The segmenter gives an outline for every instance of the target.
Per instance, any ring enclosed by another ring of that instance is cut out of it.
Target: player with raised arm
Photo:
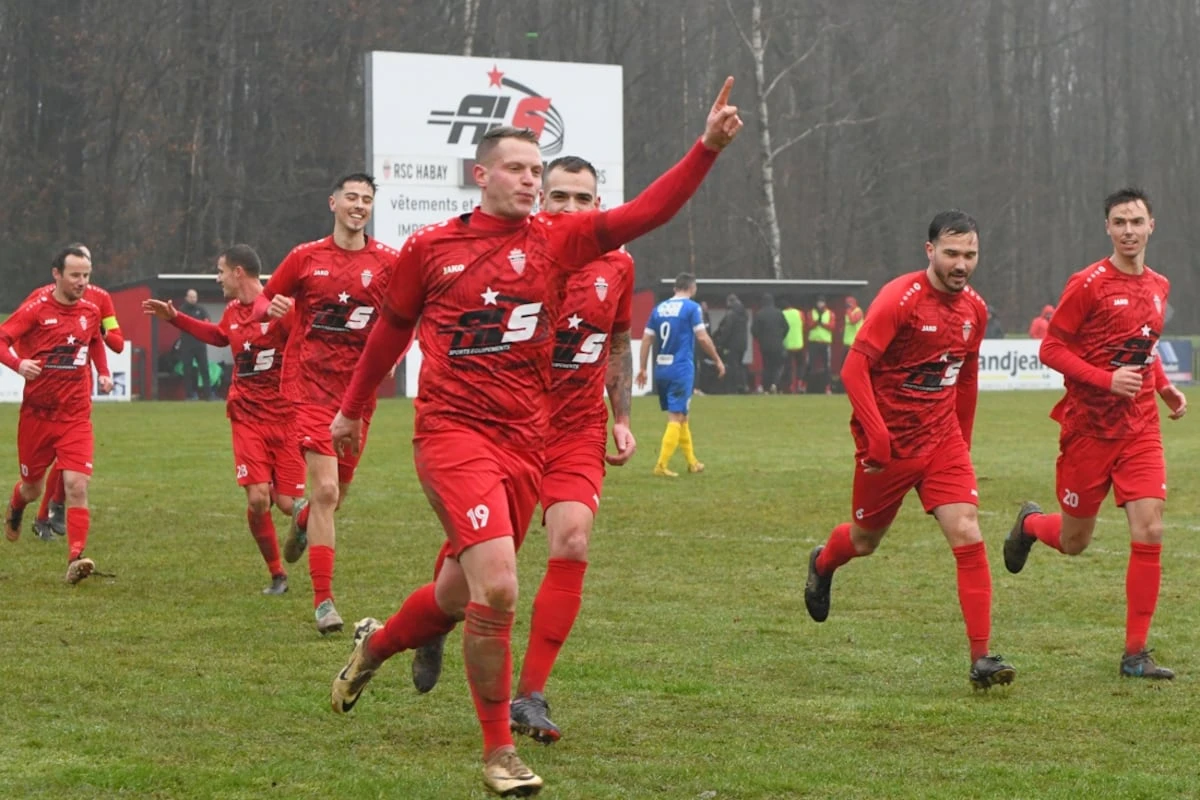
[[[701,307],[693,300],[697,287],[695,276],[682,272],[675,280],[673,297],[657,305],[648,320],[643,335],[636,382],[639,389],[647,384],[647,366],[650,353],[657,343],[654,377],[661,410],[668,414],[668,422],[661,444],[660,453],[654,468],[655,476],[678,477],[668,466],[676,447],[683,450],[689,473],[701,473],[705,467],[695,456],[689,423],[690,403],[694,388],[695,376],[694,344],[698,341],[706,355],[716,363],[718,378],[724,378],[725,366],[704,324]]]
[[[622,248],[605,254],[570,276],[556,326],[551,377],[549,425],[540,495],[549,547],[547,570],[534,600],[530,634],[511,710],[512,730],[546,743],[558,740],[561,731],[550,719],[544,689],[558,655],[580,611],[590,538],[602,490],[606,464],[621,466],[631,458],[637,445],[629,428],[632,390],[632,360],[630,338],[634,269],[632,257]],[[580,157],[569,156],[556,159],[546,166],[540,208],[549,215],[590,211],[601,208],[595,166]],[[420,692],[432,690],[440,674],[444,636],[418,649],[413,660],[413,682]],[[614,454],[605,454],[608,415],[604,400],[606,391],[612,407]]]
[[[856,447],[851,521],[835,526],[825,545],[816,546],[810,554],[804,602],[813,620],[823,622],[828,617],[833,572],[854,558],[872,554],[888,530],[909,490],[915,488],[926,512],[935,517],[955,557],[959,600],[970,648],[970,682],[978,689],[1012,682],[1016,671],[999,656],[989,655],[991,620],[991,576],[977,514],[978,490],[969,450],[976,406],[979,352],[987,321],[986,303],[968,284],[978,262],[979,242],[977,221],[959,210],[936,214],[929,227],[925,248],[928,268],[900,276],[882,287],[843,365],[841,376],[853,409],[851,427]]]
[[[234,361],[232,380],[225,403],[231,425],[236,482],[245,489],[248,503],[247,518],[251,533],[270,574],[271,582],[261,593],[278,596],[288,591],[287,573],[281,562],[278,538],[270,511],[273,500],[285,514],[292,515],[305,489],[305,465],[295,438],[293,408],[281,392],[280,381],[291,316],[262,323],[255,305],[263,290],[260,279],[261,261],[253,247],[239,243],[223,251],[217,259],[217,280],[228,303],[218,325],[179,313],[170,301],[147,300],[142,303],[145,313],[152,314],[208,345],[231,348]]]
[[[62,472],[56,462],[48,471],[45,489],[33,525],[34,533],[44,541],[51,541],[55,535],[65,536],[66,526],[64,506],[65,494]],[[117,319],[115,308],[110,293],[89,281],[84,297],[99,307],[102,317],[103,339],[108,348],[119,354],[123,352],[125,341]],[[25,305],[41,296],[53,293],[57,285],[53,282],[33,291],[20,305]],[[89,262],[93,259],[90,249],[81,243],[72,243],[66,246],[82,251]]]
[[[450,553],[436,581],[414,591],[385,625],[369,617],[357,623],[354,652],[331,686],[331,705],[340,714],[352,709],[374,672],[393,654],[431,642],[464,618],[463,650],[468,682],[483,733],[484,781],[490,791],[506,797],[539,792],[542,782],[517,756],[510,727],[511,633],[517,593],[516,554],[538,499],[548,421],[553,328],[559,317],[558,300],[567,275],[669,220],[696,190],[717,156],[742,127],[735,108],[728,105],[730,77],[710,111],[704,134],[686,156],[631,202],[611,210],[530,217],[541,184],[542,163],[535,133],[526,129],[496,128],[485,134],[477,149],[474,177],[483,194],[476,211],[418,231],[403,246],[382,320],[369,340],[333,428],[334,441],[356,450],[361,442],[363,408],[387,369],[409,343],[419,322],[423,356],[415,423],[414,454],[418,476],[450,542]]]
[[[1160,590],[1166,471],[1156,394],[1162,397],[1175,420],[1187,413],[1186,396],[1169,382],[1156,350],[1164,324],[1170,282],[1145,264],[1145,250],[1155,226],[1150,201],[1143,190],[1126,187],[1105,199],[1105,226],[1113,245],[1112,255],[1074,274],[1068,281],[1039,350],[1042,362],[1064,374],[1066,393],[1050,414],[1061,426],[1055,485],[1062,514],[1044,514],[1036,503],[1024,503],[1004,544],[1005,567],[1019,574],[1037,540],[1062,553],[1076,556],[1090,545],[1100,507],[1112,486],[1116,504],[1125,510],[1132,546],[1126,576],[1126,635],[1119,675],[1155,679],[1173,679],[1174,671],[1157,665],[1145,645]]]
[[[288,563],[295,562],[308,549],[316,629],[323,634],[341,630],[344,622],[336,610],[332,589],[335,555],[334,515],[348,493],[361,452],[338,454],[333,448],[329,427],[337,412],[354,367],[379,316],[397,251],[364,233],[372,212],[376,186],[371,175],[356,173],[338,179],[328,203],[335,221],[331,236],[295,247],[270,277],[261,296],[269,301],[268,316],[283,317],[294,307],[296,316],[286,350],[282,380],[283,394],[295,407],[295,431],[308,469],[309,501],[298,501],[283,552]],[[364,436],[375,404],[374,395],[364,409]]]
[[[84,556],[90,525],[87,490],[93,467],[94,440],[91,419],[92,397],[91,357],[95,358],[101,393],[111,392],[112,383],[102,339],[101,310],[85,297],[92,262],[80,248],[68,247],[59,252],[51,263],[56,289],[22,306],[0,326],[0,362],[25,378],[17,441],[21,477],[14,487],[6,513],[5,533],[10,542],[19,539],[23,510],[42,493],[44,476],[51,463],[57,460],[63,471],[65,487],[68,552],[67,582],[73,585],[89,576],[96,567],[93,560]]]

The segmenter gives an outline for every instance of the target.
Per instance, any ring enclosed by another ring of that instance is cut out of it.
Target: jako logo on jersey
[[[443,266],[443,275],[455,274],[463,272],[465,269],[465,264],[455,264],[451,265]]]
[[[431,110],[427,124],[450,126],[447,144],[460,144],[464,131],[472,130],[470,145],[477,145],[488,130],[506,124],[519,128],[529,128],[537,134],[542,156],[554,156],[562,150],[564,139],[564,124],[561,114],[552,103],[551,98],[543,96],[533,89],[507,77],[496,65],[488,73],[488,93],[468,93],[461,97],[456,110]],[[514,90],[523,95],[512,109],[511,119],[509,113],[513,97],[502,93],[492,93],[491,89]]]
[[[526,263],[526,257],[524,252],[517,248],[513,248],[508,254],[508,259],[515,272],[519,275],[523,273]]]
[[[44,325],[52,325],[57,324],[58,321],[57,318],[48,318],[42,321]]]
[[[369,270],[364,270],[360,276],[362,284],[364,288],[369,286],[373,277],[373,273]]]
[[[326,277],[329,275],[329,271],[324,269],[317,269],[312,273],[314,277]]]
[[[923,325],[921,329],[922,332],[937,332],[938,328],[936,325]]]
[[[608,284],[603,277],[597,277],[594,286],[598,299],[603,302],[606,299],[608,291]]]
[[[1128,306],[1130,301],[1126,298],[1115,298],[1113,302],[1113,306]]]
[[[970,337],[973,327],[970,321],[964,321],[962,328],[963,337],[964,341],[968,341]]]

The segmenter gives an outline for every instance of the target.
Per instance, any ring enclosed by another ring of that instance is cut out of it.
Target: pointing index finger
[[[726,78],[714,104],[714,108],[718,109],[728,104],[728,101],[734,81],[734,77],[730,76]]]

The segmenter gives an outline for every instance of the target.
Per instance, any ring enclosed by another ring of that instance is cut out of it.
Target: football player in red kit
[[[61,467],[65,484],[68,551],[67,582],[73,585],[89,576],[96,568],[93,560],[84,556],[90,525],[87,490],[93,467],[94,440],[91,419],[92,397],[91,358],[95,359],[102,394],[113,390],[102,335],[102,311],[85,297],[92,263],[81,249],[69,246],[57,254],[52,264],[55,289],[22,306],[0,326],[0,362],[26,379],[19,420],[17,440],[21,479],[15,485],[6,511],[5,534],[10,541],[18,540],[24,507],[39,498],[47,469],[56,460]]]
[[[1105,201],[1106,229],[1113,243],[1113,254],[1070,277],[1040,347],[1041,362],[1064,374],[1066,393],[1050,414],[1061,426],[1055,485],[1062,514],[1044,514],[1036,503],[1025,502],[1004,544],[1005,566],[1012,573],[1021,572],[1035,541],[1068,555],[1080,554],[1090,544],[1100,506],[1112,487],[1116,504],[1125,510],[1132,544],[1126,577],[1126,636],[1119,674],[1130,677],[1171,680],[1174,671],[1157,665],[1145,645],[1160,590],[1166,472],[1156,395],[1161,396],[1175,420],[1187,413],[1186,397],[1168,381],[1156,349],[1165,319],[1170,282],[1145,264],[1145,250],[1155,227],[1150,201],[1142,190],[1127,187],[1110,195]]]
[[[428,644],[464,618],[463,649],[468,682],[483,733],[484,781],[489,790],[503,796],[536,794],[543,782],[517,756],[510,731],[511,635],[517,590],[515,555],[538,500],[548,426],[554,333],[566,276],[669,220],[696,190],[721,150],[733,140],[742,122],[727,101],[733,80],[728,78],[710,112],[703,136],[680,162],[629,203],[608,211],[529,216],[541,188],[542,162],[534,131],[500,127],[486,133],[477,148],[474,177],[483,194],[476,211],[421,230],[409,237],[397,262],[383,317],[364,352],[333,428],[334,443],[356,449],[361,443],[363,407],[418,325],[423,357],[415,420],[414,455],[418,476],[450,542],[450,554],[435,581],[414,591],[384,626],[369,617],[356,624],[355,650],[331,686],[331,703],[335,712],[349,712],[375,671],[394,653]]]
[[[546,743],[558,740],[561,731],[550,719],[544,689],[556,659],[579,613],[590,537],[602,490],[606,464],[621,465],[631,458],[637,444],[629,428],[633,369],[629,332],[633,289],[633,260],[623,248],[605,254],[570,276],[556,327],[552,367],[549,422],[540,498],[549,545],[548,568],[535,598],[529,640],[511,708],[512,729]],[[573,213],[600,208],[596,169],[584,159],[567,156],[547,164],[540,207],[548,214]],[[413,679],[418,691],[428,692],[439,678],[444,636],[414,654]],[[612,407],[615,454],[605,455],[608,415],[604,400],[606,391]]]
[[[61,470],[55,462],[47,474],[46,485],[33,526],[34,532],[44,541],[51,541],[55,535],[65,536],[65,492]],[[101,312],[104,344],[116,353],[123,352],[125,341],[117,319],[115,308],[110,294],[89,280],[84,298],[97,305]],[[20,305],[25,304],[54,291],[56,284],[52,282],[33,291]],[[91,250],[81,243],[73,243],[67,246],[83,252],[88,260],[92,261]]]
[[[851,521],[835,526],[827,542],[811,551],[805,593],[806,607],[815,622],[828,618],[833,572],[852,559],[875,552],[910,489],[916,488],[925,510],[936,519],[956,559],[959,599],[970,647],[969,681],[978,689],[1012,682],[1015,669],[989,653],[991,618],[991,576],[977,514],[978,490],[969,451],[976,405],[979,352],[987,321],[986,303],[968,284],[978,262],[979,242],[977,222],[962,211],[940,212],[930,223],[926,245],[928,268],[893,279],[880,290],[843,366],[841,376],[853,409],[851,427],[856,447]]]
[[[170,301],[144,300],[142,308],[208,345],[231,348],[234,361],[232,380],[226,400],[227,414],[231,422],[236,481],[246,490],[248,526],[271,576],[271,583],[262,594],[277,595],[287,592],[287,573],[281,562],[278,540],[270,510],[273,501],[286,514],[293,515],[297,500],[305,494],[305,463],[295,440],[292,404],[281,394],[280,380],[291,317],[262,322],[254,306],[262,291],[260,258],[252,247],[240,243],[225,250],[217,260],[217,280],[229,301],[218,325],[178,313]]]
[[[334,514],[346,497],[361,453],[338,455],[333,448],[329,429],[369,334],[379,318],[393,261],[399,256],[395,249],[367,236],[365,230],[371,216],[376,187],[372,176],[359,173],[340,178],[328,202],[335,221],[332,235],[295,247],[269,278],[262,296],[270,301],[269,316],[282,317],[295,307],[295,319],[286,350],[282,380],[283,394],[295,407],[295,432],[308,469],[309,501],[300,500],[283,550],[286,561],[294,562],[308,549],[316,629],[323,634],[341,630],[344,622],[335,607],[332,586],[335,556]],[[363,410],[364,437],[374,405],[374,395]]]

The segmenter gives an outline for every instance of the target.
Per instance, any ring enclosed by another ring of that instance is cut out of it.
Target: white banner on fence
[[[122,353],[118,354],[110,349],[106,353],[114,384],[113,392],[108,395],[100,395],[96,390],[96,373],[93,365],[93,401],[127,401],[131,400],[130,385],[131,357],[133,346],[127,339]],[[24,389],[24,379],[10,369],[0,366],[0,402],[21,402]]]
[[[418,392],[418,381],[422,357],[421,350],[418,342],[414,340],[404,362],[404,394],[409,397],[415,397]],[[639,389],[635,384],[632,391],[634,396],[649,394],[653,388],[652,364],[647,366],[648,380],[645,389]],[[632,339],[631,344],[631,356],[633,360],[635,374],[639,362],[641,343],[641,339]]]
[[[985,339],[982,343],[980,355],[979,388],[983,390],[1050,390],[1063,388],[1063,379],[1061,374],[1042,364],[1039,357],[1040,340],[1028,339]]]
[[[373,211],[373,235],[396,248],[416,229],[473,210],[481,194],[471,174],[476,145],[487,130],[503,124],[531,128],[539,134],[543,158],[548,162],[559,156],[574,155],[586,158],[596,167],[600,199],[606,208],[623,202],[623,79],[621,66],[404,53],[379,51],[367,55],[367,104],[368,160],[379,186]]]

